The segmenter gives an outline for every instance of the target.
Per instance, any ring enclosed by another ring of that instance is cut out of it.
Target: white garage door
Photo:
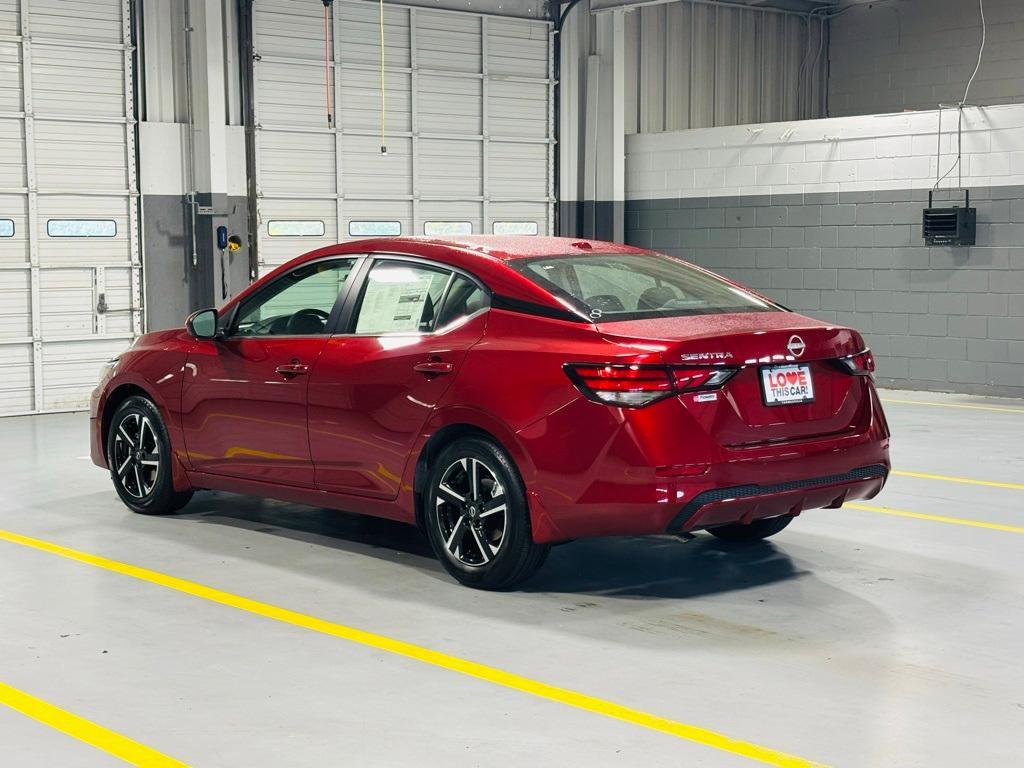
[[[0,0],[0,372],[0,415],[81,408],[86,406],[103,362],[122,350],[141,329],[135,157],[129,12],[127,0]]]
[[[552,225],[552,184],[550,29],[549,23],[385,4],[384,13],[386,156],[381,156],[380,9],[376,2],[335,1],[328,56],[336,121],[328,127],[323,6],[312,0],[258,0],[254,5],[257,191],[260,226],[258,244],[261,267],[275,265],[320,245],[372,234],[406,235],[509,232],[548,233]]]

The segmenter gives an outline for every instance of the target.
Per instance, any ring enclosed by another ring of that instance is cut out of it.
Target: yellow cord
[[[380,77],[381,99],[381,154],[386,156],[387,152],[385,140],[386,103],[385,94],[385,48],[384,19],[384,1],[380,0],[379,4],[380,14]]]

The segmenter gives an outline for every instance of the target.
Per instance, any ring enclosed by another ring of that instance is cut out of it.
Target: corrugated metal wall
[[[825,112],[824,74],[827,58],[827,32],[817,20],[809,27],[805,17],[753,8],[748,9],[681,1],[643,7],[625,15],[625,92],[627,133],[644,133],[822,117]]]
[[[104,361],[123,350],[142,327],[131,34],[129,0],[0,0],[0,371],[0,415],[84,408]]]
[[[320,245],[368,234],[424,235],[434,225],[452,232],[467,226],[475,233],[489,233],[502,222],[529,222],[541,233],[550,231],[552,162],[551,125],[550,25],[546,22],[388,5],[384,9],[386,132],[387,156],[381,156],[380,48],[379,7],[371,3],[342,0],[333,4],[333,44],[329,64],[336,107],[336,124],[327,125],[324,64],[323,7],[308,0],[262,0],[254,5],[256,122],[260,263],[272,266]],[[288,234],[304,226],[306,234]]]

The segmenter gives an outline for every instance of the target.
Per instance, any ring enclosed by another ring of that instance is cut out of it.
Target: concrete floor
[[[849,509],[808,512],[772,542],[730,551],[705,534],[688,544],[665,538],[597,540],[557,547],[544,570],[520,592],[490,595],[461,588],[447,577],[414,531],[392,523],[224,494],[198,494],[183,516],[157,519],[133,515],[120,504],[105,473],[88,462],[84,414],[0,420],[0,528],[119,560],[417,644],[834,766],[1019,766],[1024,710],[1022,534]],[[0,540],[0,680],[197,767],[283,766],[735,766],[755,764],[748,759],[250,614],[56,556]],[[896,470],[1024,484],[1024,402],[890,391],[888,405]],[[1024,490],[896,476],[873,506],[1024,527]],[[0,706],[2,765],[88,767],[122,764],[111,756]]]

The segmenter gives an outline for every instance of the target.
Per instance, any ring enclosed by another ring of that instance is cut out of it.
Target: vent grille
[[[947,207],[933,207],[931,193],[929,193],[929,207],[923,211],[922,224],[922,236],[927,245],[971,246],[975,244],[976,232],[976,209],[969,207],[969,193],[967,193],[964,207],[957,206]]]

